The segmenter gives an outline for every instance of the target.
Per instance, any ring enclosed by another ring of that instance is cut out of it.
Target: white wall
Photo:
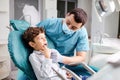
[[[43,19],[55,17],[57,17],[57,0],[43,0],[43,16],[42,14],[43,18]]]
[[[119,19],[119,12],[115,12],[110,15],[106,17],[104,21],[105,21],[104,24],[104,32],[109,34],[111,38],[112,37],[115,37],[116,38],[118,33]]]
[[[9,0],[1,0],[0,3],[0,44],[7,44],[8,35],[9,33],[9,29],[6,27],[9,26]]]
[[[98,39],[101,32],[102,30],[103,32],[103,28],[102,25],[103,25],[101,21],[101,19],[97,13],[95,7],[95,3],[94,5],[95,1],[96,0],[92,0],[92,16],[91,14],[92,17],[91,22],[92,20],[91,25],[91,38],[93,42],[98,42],[99,40]]]
[[[8,40],[9,29],[6,27],[9,26],[9,0],[0,0],[0,80],[8,76],[10,72],[10,59],[7,46]]]
[[[43,13],[43,0],[38,0],[38,4],[39,8],[38,7],[39,11],[40,21],[43,20],[43,15],[42,17]]]
[[[88,20],[86,24],[85,25],[85,26],[87,29],[89,37],[91,34],[91,17],[92,5],[92,0],[78,0],[78,7],[83,9],[87,12],[88,18]]]
[[[14,0],[10,0],[10,6],[9,4],[10,13],[9,19],[10,17],[10,19],[14,19]]]

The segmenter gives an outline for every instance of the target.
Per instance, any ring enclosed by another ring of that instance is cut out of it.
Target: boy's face
[[[38,50],[42,50],[44,46],[47,46],[47,41],[44,33],[41,33],[34,38],[34,42],[29,42],[29,45],[34,48],[34,49],[40,51]]]

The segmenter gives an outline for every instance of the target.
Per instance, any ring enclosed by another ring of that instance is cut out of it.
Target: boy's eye
[[[41,40],[43,38],[39,37],[38,40]]]

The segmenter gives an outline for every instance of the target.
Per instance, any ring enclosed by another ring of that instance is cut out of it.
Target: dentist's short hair
[[[87,21],[87,14],[83,9],[79,8],[76,8],[72,10],[69,12],[68,12],[70,16],[70,14],[74,14],[74,18],[77,23],[82,23],[82,27]]]

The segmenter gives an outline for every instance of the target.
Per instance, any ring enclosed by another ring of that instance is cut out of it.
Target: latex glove
[[[65,57],[61,55],[57,50],[53,49],[52,50],[51,57],[53,60],[53,62],[58,62],[62,63],[63,61],[63,57]]]

